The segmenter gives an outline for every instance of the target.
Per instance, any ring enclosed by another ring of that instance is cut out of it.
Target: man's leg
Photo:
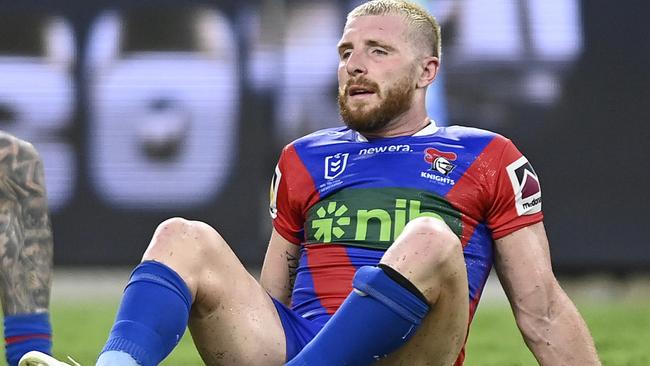
[[[460,350],[465,337],[469,312],[467,276],[460,242],[450,229],[440,220],[429,218],[419,218],[410,222],[403,232],[383,256],[378,267],[363,267],[358,270],[353,281],[353,291],[322,330],[288,365],[302,366],[331,365],[337,364],[368,365],[389,354],[385,362],[390,365],[452,365]]]
[[[184,321],[189,315],[189,326],[196,345],[205,363],[209,365],[281,365],[284,361],[286,348],[283,328],[271,298],[246,270],[219,234],[207,224],[176,218],[163,222],[157,229],[140,265],[136,269],[125,291],[117,319],[99,363],[103,365],[124,365],[110,360],[113,356],[128,353],[138,359],[137,354],[145,354],[145,358],[157,362],[169,353],[176,343],[185,326]],[[162,316],[170,305],[176,309],[168,316]]]
[[[465,341],[469,319],[469,299],[467,273],[460,241],[447,225],[439,220],[427,218],[420,221],[412,221],[413,225],[409,224],[403,233],[383,256],[380,262],[389,266],[403,275],[423,293],[431,305],[431,309],[415,334],[404,346],[380,362],[381,365],[453,365]]]
[[[22,355],[31,350],[37,350],[47,353],[51,353],[51,330],[48,311],[50,294],[52,263],[52,235],[48,213],[43,168],[39,155],[32,145],[0,131],[0,298],[3,310],[6,358],[9,365],[16,365]]]

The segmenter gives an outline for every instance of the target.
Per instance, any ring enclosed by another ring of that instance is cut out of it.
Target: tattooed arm
[[[288,241],[273,230],[265,258],[260,280],[261,285],[276,299],[289,306],[298,266],[300,247]]]
[[[42,161],[32,145],[0,131],[0,298],[5,315],[44,312],[48,310],[50,294],[53,244],[52,235],[48,213]]]

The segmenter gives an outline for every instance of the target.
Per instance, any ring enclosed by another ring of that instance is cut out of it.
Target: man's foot
[[[30,351],[21,358],[19,362],[19,366],[81,366],[70,357],[69,358],[72,364],[70,364],[59,361],[52,357],[44,353],[37,351]]]

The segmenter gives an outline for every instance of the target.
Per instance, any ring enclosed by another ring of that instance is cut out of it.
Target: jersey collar
[[[439,128],[437,127],[436,123],[433,119],[429,119],[430,123],[425,127],[411,136],[426,136],[431,135],[438,131]],[[358,142],[368,142],[368,140],[365,136],[360,133],[356,131],[354,131],[355,135],[355,141]]]

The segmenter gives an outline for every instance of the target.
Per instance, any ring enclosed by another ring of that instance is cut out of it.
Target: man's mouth
[[[367,96],[375,94],[375,91],[370,88],[361,86],[356,86],[354,85],[349,87],[348,91],[348,95],[353,97],[358,96]]]

